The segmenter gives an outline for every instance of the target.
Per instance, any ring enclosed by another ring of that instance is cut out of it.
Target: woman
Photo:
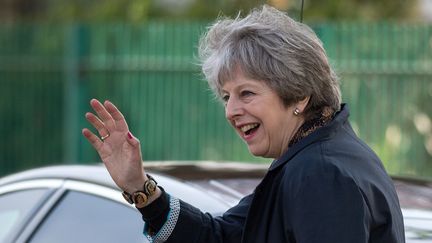
[[[97,115],[88,112],[85,117],[98,131],[100,138],[85,128],[83,133],[97,151],[113,179],[124,192],[125,199],[135,204],[146,222],[144,234],[153,242],[279,242],[324,243],[383,242],[387,243],[404,242],[404,232],[401,211],[395,190],[379,159],[368,146],[355,135],[348,121],[348,107],[341,102],[338,80],[330,66],[321,42],[309,28],[292,20],[285,14],[265,5],[243,18],[218,20],[200,40],[200,54],[204,74],[215,93],[224,102],[226,118],[246,144],[253,155],[274,159],[266,175],[252,194],[244,198],[221,217],[213,217],[182,201],[170,196],[144,171],[139,141],[129,131],[126,121],[118,109],[108,101],[103,104],[94,99],[90,102]]]

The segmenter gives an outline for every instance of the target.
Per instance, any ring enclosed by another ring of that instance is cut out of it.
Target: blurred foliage
[[[0,0],[0,22],[30,21],[60,22],[77,21],[86,22],[113,21],[142,22],[149,18],[180,19],[213,19],[221,14],[233,16],[239,12],[247,12],[253,8],[266,3],[288,12],[297,19],[300,15],[301,0],[172,0],[106,0],[102,1],[92,0]],[[327,20],[346,20],[411,19],[416,19],[417,0],[408,1],[400,0],[323,0],[318,1],[304,0],[304,18],[307,22]]]
[[[47,17],[54,20],[70,20],[93,21],[110,21],[114,20],[133,21],[141,21],[146,19],[148,15],[150,0],[110,0],[98,1],[76,0],[72,1],[66,0],[49,0],[47,13]]]
[[[404,19],[412,19],[416,18],[417,2],[416,0],[409,1],[401,0],[345,0],[341,1],[337,0],[331,0],[309,1],[305,1],[304,13],[305,19],[316,21],[329,20],[363,20]]]
[[[66,22],[75,21],[89,22],[116,21],[126,21],[130,22],[147,20],[149,13],[151,0],[104,0],[102,1],[94,0],[10,0],[0,0],[0,20],[9,22],[22,21]]]

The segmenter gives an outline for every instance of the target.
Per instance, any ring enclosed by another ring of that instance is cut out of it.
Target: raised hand
[[[143,169],[140,142],[130,132],[125,119],[121,112],[109,101],[105,101],[104,104],[93,98],[89,103],[97,115],[89,112],[85,114],[86,118],[98,132],[100,137],[95,134],[85,127],[82,131],[82,133],[97,151],[115,183],[123,190],[132,193],[139,190],[142,190],[144,183],[147,178]]]

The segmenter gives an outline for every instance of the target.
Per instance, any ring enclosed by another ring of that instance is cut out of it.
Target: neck
[[[324,107],[321,113],[317,116],[316,117],[306,121],[302,122],[298,129],[296,131],[294,135],[290,140],[288,147],[288,148],[292,146],[296,143],[316,130],[326,125],[332,120],[334,113],[333,109],[329,107]]]

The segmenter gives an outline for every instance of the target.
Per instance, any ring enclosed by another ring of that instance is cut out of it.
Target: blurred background
[[[212,95],[196,64],[196,49],[199,37],[209,23],[220,15],[235,16],[240,9],[245,14],[252,8],[267,3],[287,12],[295,19],[300,20],[301,0],[99,0],[0,0],[0,176],[25,169],[54,164],[82,164],[100,162],[97,154],[81,134],[81,129],[88,126],[83,114],[90,110],[89,101],[92,97],[113,102],[124,112],[131,130],[141,141],[145,160],[213,160],[220,161],[271,162],[266,159],[253,158],[225,120],[223,108]],[[323,42],[332,63],[341,78],[343,100],[350,105],[352,123],[356,131],[380,156],[390,174],[432,179],[432,0],[325,0],[317,1],[305,0],[303,20],[314,29]]]

